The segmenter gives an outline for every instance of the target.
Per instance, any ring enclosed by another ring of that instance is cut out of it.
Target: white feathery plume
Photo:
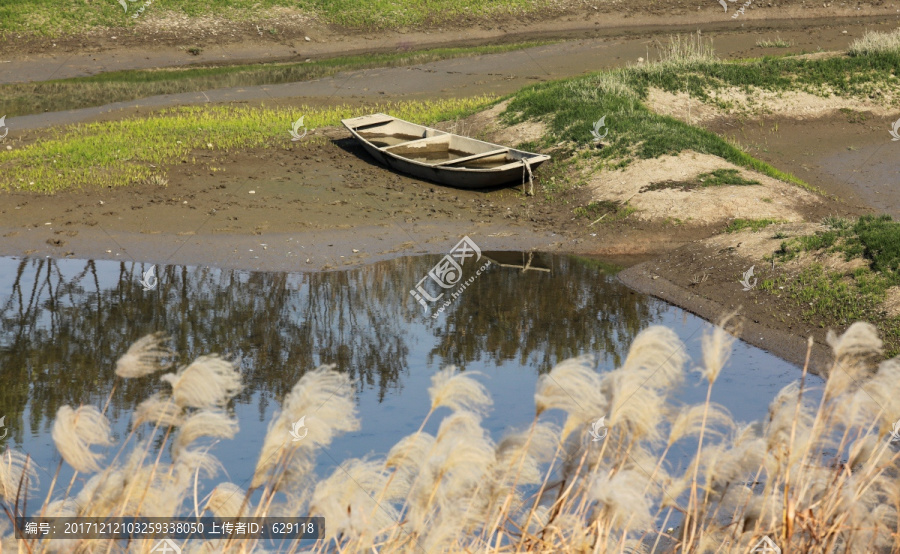
[[[153,425],[158,425],[163,428],[170,427],[178,427],[183,421],[183,408],[176,404],[172,398],[159,393],[155,393],[143,401],[138,405],[133,413],[132,418],[134,427],[144,423],[149,423]]]
[[[618,429],[632,440],[643,439],[654,441],[658,439],[661,431],[658,425],[663,417],[666,406],[665,398],[651,383],[653,379],[646,372],[630,371],[623,368],[603,374],[603,389],[610,400],[608,423],[609,429]]]
[[[765,426],[765,434],[767,442],[767,451],[779,458],[790,450],[791,456],[790,464],[803,457],[809,439],[814,418],[811,407],[801,401],[802,393],[798,383],[794,382],[782,388],[770,404],[769,411],[769,416]],[[794,443],[790,444],[792,432]]]
[[[618,429],[632,441],[643,439],[655,441],[660,437],[659,424],[667,410],[666,395],[683,381],[683,367],[687,358],[683,344],[672,330],[661,326],[651,326],[640,333],[635,339],[621,368],[605,373],[601,380],[601,390],[608,404],[610,429]]]
[[[185,500],[191,480],[185,477],[184,473],[180,476],[176,475],[174,468],[167,464],[161,464],[156,467],[152,465],[144,465],[128,476],[125,493],[128,501],[124,508],[124,512],[135,517],[175,517]]]
[[[879,437],[870,434],[862,437],[851,444],[849,450],[849,461],[848,466],[853,471],[858,471],[861,465],[876,463],[884,459],[886,452],[881,448],[884,443]]]
[[[212,512],[215,517],[225,519],[231,519],[239,517],[243,517],[253,512],[252,505],[249,501],[244,506],[245,491],[235,484],[230,482],[224,482],[217,485],[212,491],[204,509]]]
[[[521,464],[521,472],[517,481],[521,485],[539,484],[542,477],[541,464],[550,460],[555,452],[558,440],[559,430],[553,424],[538,423],[530,434],[528,430],[507,434],[496,447],[496,464],[494,470],[494,478],[499,488],[511,487]],[[529,433],[531,437],[529,442]]]
[[[543,375],[538,379],[535,396],[536,412],[538,416],[548,409],[559,409],[567,412],[568,416],[561,433],[563,442],[572,431],[602,416],[607,410],[605,399],[601,391],[601,378],[593,368],[593,357],[586,355],[560,362],[548,373]]]
[[[200,356],[188,366],[180,368],[177,372],[163,375],[160,379],[172,385],[172,396],[179,407],[206,408],[219,407],[223,406],[241,390],[241,377],[237,368],[239,364],[235,361],[229,361],[217,355]]]
[[[47,504],[43,517],[78,517],[78,504],[76,500],[72,498],[65,498],[56,500]]]
[[[883,433],[891,433],[895,422],[900,415],[900,357],[881,362],[875,375],[864,384],[861,392],[867,395],[875,404],[881,408],[879,416]]]
[[[392,447],[389,452],[385,462],[385,467],[390,468],[402,469],[409,468],[418,468],[426,459],[429,452],[434,445],[435,439],[432,435],[424,432],[420,432],[411,435],[405,436]]]
[[[674,331],[664,326],[654,325],[640,332],[630,346],[628,355],[622,366],[622,371],[641,373],[650,378],[647,385],[660,390],[669,389],[681,384],[684,375],[683,368],[688,359],[683,343]]]
[[[492,403],[492,399],[483,385],[471,377],[480,373],[474,372],[460,373],[455,366],[451,365],[436,373],[431,379],[432,385],[428,390],[431,401],[431,411],[441,407],[447,407],[455,411],[465,410],[481,414],[485,413]]]
[[[286,396],[281,411],[270,422],[250,487],[255,488],[271,477],[273,470],[288,457],[288,472],[293,480],[302,477],[313,466],[311,457],[315,447],[328,446],[337,434],[356,430],[360,427],[354,400],[352,381],[344,374],[334,371],[333,365],[324,365],[305,374]],[[306,433],[302,440],[294,441],[291,433],[294,423],[304,417]],[[306,451],[305,455],[296,455],[302,451]]]
[[[600,377],[593,369],[593,357],[589,355],[582,356],[565,360],[556,365],[549,373],[540,376],[536,385],[535,402],[538,415],[549,409],[559,409],[570,413],[583,411],[597,403],[597,393],[600,387]]]
[[[84,484],[76,497],[76,501],[81,510],[78,516],[89,517],[107,517],[113,515],[113,510],[118,510],[119,504],[126,485],[126,472],[118,469],[112,470],[108,470],[94,475]]]
[[[15,502],[17,496],[37,487],[38,478],[34,463],[29,456],[12,449],[8,449],[0,455],[0,497],[8,502]]]
[[[868,323],[855,322],[839,337],[830,329],[825,340],[831,346],[835,357],[834,365],[828,373],[824,396],[829,399],[850,389],[856,387],[856,383],[862,379],[870,376],[870,368],[874,360],[882,354],[883,344],[874,326]]]
[[[127,352],[117,360],[115,371],[116,375],[125,378],[135,378],[145,376],[155,372],[165,367],[164,360],[172,356],[173,352],[165,346],[169,338],[163,333],[159,332],[144,336],[131,345]]]
[[[70,406],[66,405],[58,409],[51,433],[54,442],[63,459],[77,471],[84,473],[99,471],[100,467],[99,461],[103,456],[90,450],[92,445],[107,446],[114,444],[110,437],[110,428],[108,420],[95,406],[80,406],[77,410],[73,410]]]
[[[706,413],[706,434],[733,430],[734,422],[726,408],[718,404],[710,403],[708,413],[704,404],[695,405],[684,408],[678,412],[672,423],[667,444],[670,446],[683,438],[691,436],[698,436],[704,423],[704,413]]]
[[[715,326],[712,332],[704,333],[701,340],[702,346],[702,353],[704,364],[702,368],[697,368],[697,370],[710,384],[714,383],[731,354],[735,337],[724,329],[732,316],[726,316],[722,322]]]
[[[178,458],[180,451],[201,437],[210,437],[222,439],[232,439],[238,431],[238,424],[236,420],[229,417],[223,410],[199,410],[186,418],[180,427],[174,441],[173,448],[173,457]]]
[[[186,483],[191,484],[194,478],[213,478],[221,471],[225,471],[221,463],[214,455],[209,453],[208,450],[190,449],[185,448],[179,451],[173,465],[176,478],[182,484]]]
[[[345,462],[326,479],[318,483],[313,494],[310,506],[310,514],[324,517],[328,524],[325,537],[326,542],[338,536],[354,540],[360,549],[368,550],[378,535],[396,524],[399,518],[399,513],[389,501],[377,503],[378,494],[387,487],[390,474],[384,470],[381,462],[353,459]],[[389,493],[387,500],[396,496]]]

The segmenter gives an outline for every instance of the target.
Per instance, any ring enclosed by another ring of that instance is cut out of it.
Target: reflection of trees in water
[[[389,388],[402,386],[401,376],[408,368],[407,331],[423,323],[422,309],[408,293],[440,257],[396,259],[346,271],[302,274],[264,273],[170,266],[158,269],[158,289],[144,292],[139,282],[147,266],[129,263],[42,259],[4,260],[11,270],[12,288],[0,293],[0,415],[6,415],[9,429],[18,429],[28,401],[31,433],[48,432],[51,417],[62,404],[103,404],[113,382],[115,360],[140,336],[159,329],[171,334],[183,362],[211,352],[241,356],[246,388],[239,399],[245,403],[258,393],[261,416],[272,398],[281,399],[305,371],[324,363],[332,363],[358,380],[358,386],[377,388],[381,399]],[[431,352],[461,366],[486,355],[498,361],[515,359],[543,370],[556,361],[584,351],[620,353],[651,314],[647,300],[605,280],[595,267],[567,258],[553,258],[553,274],[523,274],[513,269],[493,268],[477,280],[432,327],[439,344]],[[161,386],[157,378],[121,382],[110,405],[110,418],[117,419]]]
[[[544,373],[561,360],[585,353],[608,354],[617,365],[635,336],[650,319],[665,309],[664,304],[652,300],[606,278],[596,263],[575,258],[541,256],[550,262],[551,273],[528,271],[494,265],[476,279],[439,319],[434,331],[440,341],[430,354],[460,366],[487,358],[498,364],[505,360],[514,360]],[[473,276],[478,268],[474,266],[463,278]]]
[[[19,430],[26,402],[30,401],[30,425],[32,432],[48,431],[51,417],[62,404],[103,404],[113,382],[115,360],[140,336],[159,329],[172,335],[176,351],[187,361],[214,351],[241,357],[246,388],[240,399],[247,402],[253,394],[260,393],[260,414],[264,413],[270,397],[282,398],[304,372],[323,363],[334,363],[357,379],[360,386],[378,387],[380,397],[399,382],[401,373],[406,371],[408,350],[404,340],[404,322],[411,320],[413,310],[396,308],[408,297],[408,284],[419,269],[412,263],[378,264],[346,272],[300,274],[239,272],[173,266],[158,269],[158,289],[144,292],[139,282],[145,266],[127,263],[40,259],[25,259],[17,262],[7,260],[13,286],[0,294],[0,415],[8,415],[7,427]],[[157,378],[122,381],[109,407],[111,419],[116,419],[161,386]]]

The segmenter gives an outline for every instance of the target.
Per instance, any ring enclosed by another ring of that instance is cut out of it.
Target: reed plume
[[[172,388],[172,397],[178,406],[202,409],[209,408],[222,407],[242,389],[240,374],[237,370],[239,363],[235,361],[229,361],[217,355],[200,356],[188,366],[180,368],[177,372],[163,375],[160,379],[170,384]]]
[[[98,408],[91,406],[81,406],[75,410],[68,406],[62,406],[57,412],[51,434],[53,440],[63,459],[76,470],[83,473],[94,472],[101,470],[99,462],[104,456],[91,450],[91,446],[109,446],[113,444],[110,434],[109,422]]]
[[[432,385],[428,390],[431,400],[431,410],[433,411],[439,407],[446,407],[456,411],[467,411],[484,414],[493,402],[483,385],[470,376],[479,374],[475,372],[460,373],[456,367],[451,365],[436,373],[432,378]]]
[[[382,462],[367,460],[354,459],[346,461],[328,477],[316,485],[310,506],[310,514],[324,517],[327,522],[325,541],[330,541],[339,536],[352,539],[354,548],[363,549],[370,549],[375,540],[396,524],[399,518],[399,511],[394,507],[392,502],[404,497],[407,492],[397,479],[392,481],[393,486],[388,486],[390,475],[385,470]],[[381,503],[376,501],[377,494],[384,489],[389,491]]]
[[[136,378],[148,375],[165,368],[167,365],[166,360],[172,357],[174,353],[166,345],[169,339],[164,333],[158,332],[144,336],[130,346],[126,353],[116,361],[115,375],[124,378]]]
[[[173,446],[173,457],[177,458],[180,452],[200,437],[209,437],[223,439],[232,439],[238,431],[238,424],[236,420],[230,418],[223,410],[199,410],[186,418],[180,426],[175,438]]]
[[[565,411],[568,415],[561,434],[563,441],[574,430],[604,415],[607,410],[607,403],[601,391],[602,379],[593,368],[593,357],[587,355],[560,362],[548,373],[539,377],[535,394],[536,414],[539,415],[549,409],[559,409]]]
[[[0,498],[11,503],[15,502],[20,493],[25,493],[30,489],[36,488],[38,484],[38,475],[30,456],[9,448],[0,455]]]
[[[315,456],[340,433],[359,429],[351,379],[326,365],[309,372],[297,382],[270,423],[249,491],[227,481],[214,486],[204,503],[199,489],[222,472],[222,464],[199,439],[233,439],[238,424],[222,408],[240,388],[236,367],[218,357],[203,357],[163,379],[172,384],[172,396],[157,394],[139,404],[133,424],[150,423],[167,428],[154,461],[145,459],[159,437],[130,442],[131,450],[88,479],[74,497],[46,499],[45,515],[166,517],[208,511],[219,517],[323,515],[328,535],[315,552],[747,552],[766,534],[786,552],[895,551],[900,547],[896,523],[900,509],[900,457],[890,435],[900,409],[900,359],[877,362],[882,344],[870,326],[855,323],[844,334],[828,336],[836,359],[818,401],[804,378],[780,390],[759,422],[736,423],[726,409],[710,401],[709,394],[727,362],[734,338],[720,326],[703,339],[703,367],[698,370],[708,389],[705,403],[676,408],[670,394],[682,382],[687,355],[674,332],[656,326],[639,333],[620,368],[597,371],[588,356],[563,361],[539,379],[535,392],[535,419],[529,428],[508,433],[496,443],[481,422],[492,402],[483,386],[449,366],[433,376],[427,420],[439,407],[450,408],[434,436],[420,429],[398,441],[384,457],[346,460],[324,480],[314,479]],[[97,409],[62,407],[52,430],[62,457],[79,471],[97,471],[101,456],[89,449],[109,442],[109,425]],[[0,496],[8,503],[36,482],[35,466],[23,454],[8,450],[0,456]],[[249,542],[189,541],[187,552],[249,551],[257,546]],[[64,551],[101,552],[110,545],[93,541],[55,544]],[[601,415],[609,415],[609,434],[598,441],[586,432]],[[562,429],[539,419],[549,409],[563,410],[567,416]],[[683,464],[679,451],[685,444],[693,455]],[[0,527],[4,549],[14,544]],[[250,498],[260,486],[263,492],[251,505]],[[171,450],[163,450],[172,434]]]
[[[178,427],[183,421],[184,417],[183,415],[184,409],[176,404],[172,398],[159,393],[155,393],[138,405],[133,413],[132,418],[135,427],[144,423],[149,423],[163,428],[168,427]]]
[[[328,446],[338,433],[357,430],[359,426],[353,394],[352,381],[345,375],[334,370],[332,365],[324,365],[305,374],[285,397],[281,410],[270,423],[254,473],[250,488],[255,488],[265,482],[280,464],[294,460],[301,463],[293,469],[292,475],[299,477],[307,473],[312,464],[310,456],[316,447]],[[294,423],[304,418],[306,433],[302,440],[295,441],[291,433]],[[294,456],[296,450],[307,450],[307,455]]]
[[[211,493],[204,510],[209,510],[216,517],[226,519],[231,519],[239,517],[245,517],[254,510],[251,503],[244,503],[245,493],[237,484],[229,482],[223,482],[216,486]]]

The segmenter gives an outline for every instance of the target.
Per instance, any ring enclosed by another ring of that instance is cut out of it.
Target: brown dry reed
[[[534,421],[495,442],[481,424],[492,399],[475,375],[449,367],[433,376],[428,417],[445,412],[434,436],[420,429],[398,441],[385,456],[346,460],[328,476],[314,476],[315,457],[340,434],[360,429],[351,380],[329,365],[307,372],[285,398],[262,441],[254,475],[242,484],[225,481],[209,487],[223,470],[208,441],[233,438],[238,425],[224,409],[241,388],[236,363],[207,355],[163,378],[172,391],[155,395],[136,408],[133,427],[153,430],[140,441],[132,430],[114,457],[103,465],[110,426],[96,407],[61,408],[53,428],[53,438],[64,461],[80,472],[80,490],[67,490],[43,501],[43,514],[94,516],[325,516],[327,534],[309,552],[749,552],[766,535],[787,552],[895,552],[900,550],[898,444],[890,434],[900,413],[900,359],[881,361],[881,343],[873,326],[857,322],[841,335],[827,336],[835,358],[822,390],[814,392],[807,383],[807,366],[798,381],[779,391],[762,420],[748,424],[734,422],[726,409],[710,402],[680,407],[671,395],[687,376],[685,347],[672,330],[654,325],[638,335],[621,367],[597,372],[589,356],[564,361],[537,380]],[[0,497],[17,510],[38,476],[32,461],[19,451],[7,450],[0,458]],[[3,521],[3,551],[147,552],[151,541],[136,541],[126,546],[87,541],[56,543],[12,540],[10,521]],[[710,392],[727,367],[733,337],[722,324],[702,339],[702,366],[695,369]],[[121,377],[145,377],[144,363],[154,366],[165,351],[156,338],[139,341],[119,363]],[[263,544],[192,540],[180,545],[190,552],[260,552]],[[608,434],[600,441],[589,433],[598,417],[605,417]],[[687,446],[691,459],[669,459],[675,445]],[[552,410],[566,414],[562,429],[546,419]],[[306,433],[300,441],[290,432],[301,418]],[[299,552],[299,544],[278,544],[277,551]]]

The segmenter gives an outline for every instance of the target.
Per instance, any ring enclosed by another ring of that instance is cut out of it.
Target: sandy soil
[[[632,216],[643,220],[660,221],[667,220],[688,225],[720,225],[737,218],[750,219],[764,218],[788,221],[802,221],[805,217],[820,210],[823,201],[816,195],[762,174],[734,165],[716,156],[687,151],[675,156],[664,156],[655,159],[635,161],[624,169],[612,171],[589,171],[587,186],[594,201],[611,201],[621,204],[627,203],[637,211]],[[670,181],[694,181],[700,174],[709,173],[719,169],[735,169],[744,179],[758,181],[760,185],[721,186],[683,190],[675,188],[648,190],[649,184]]]

